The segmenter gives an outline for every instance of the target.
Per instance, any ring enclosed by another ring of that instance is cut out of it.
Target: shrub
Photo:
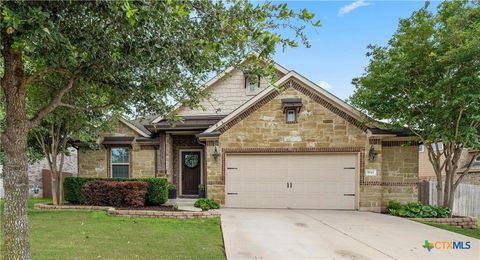
[[[200,198],[195,202],[194,206],[198,208],[202,209],[202,211],[207,211],[211,209],[219,209],[220,207],[220,205],[218,203],[211,199]]]
[[[69,177],[68,177],[65,177],[64,182],[64,200],[72,204],[83,204],[85,203],[85,199],[82,193],[82,189],[83,185],[89,181],[96,180],[92,178]]]
[[[387,207],[389,214],[396,216],[404,217],[417,218],[447,218],[451,210],[447,207],[443,206],[437,206],[423,205],[419,202],[416,201],[403,204],[397,201],[390,201]]]
[[[82,189],[83,194],[85,198],[85,202],[89,205],[102,206],[127,207],[140,207],[145,205],[145,199],[149,185],[148,183],[141,181],[113,181],[97,180],[95,181],[87,182]]]
[[[169,192],[171,190],[176,190],[176,185],[175,185],[171,183],[168,184],[168,188]]]
[[[82,187],[87,183],[99,180],[110,182],[123,182],[142,181],[148,183],[148,190],[146,195],[147,199],[146,203],[150,205],[161,205],[166,202],[168,197],[168,193],[167,189],[168,185],[166,178],[149,178],[139,179],[117,178],[100,178],[78,177],[66,177],[64,183],[64,197],[66,201],[72,204],[85,204],[85,199],[84,195],[82,191]]]
[[[147,183],[148,183],[148,190],[146,196],[146,203],[149,205],[161,205],[165,203],[168,199],[168,192],[169,184],[166,178],[146,178],[142,179],[138,179]]]

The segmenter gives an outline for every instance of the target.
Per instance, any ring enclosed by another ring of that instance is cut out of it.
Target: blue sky
[[[316,18],[321,19],[322,27],[315,29],[310,29],[306,31],[312,45],[311,48],[300,47],[292,49],[286,49],[284,53],[280,50],[274,58],[278,63],[305,76],[314,82],[325,87],[330,92],[342,99],[348,98],[354,92],[354,86],[350,84],[353,78],[361,75],[368,64],[366,53],[368,44],[386,45],[391,36],[396,30],[399,19],[409,17],[413,11],[417,10],[425,5],[423,1],[378,1],[359,0],[355,1],[287,1],[289,7],[295,9],[305,8],[316,14]],[[434,10],[440,2],[431,2],[429,9]]]

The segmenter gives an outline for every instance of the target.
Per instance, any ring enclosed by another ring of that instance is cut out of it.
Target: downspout
[[[156,179],[158,176],[158,157],[157,159],[158,155],[158,152],[159,146],[155,145],[154,148],[154,175]]]

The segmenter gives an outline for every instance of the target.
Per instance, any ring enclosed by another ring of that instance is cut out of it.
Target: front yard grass
[[[457,233],[478,239],[480,239],[480,219],[479,219],[477,224],[477,228],[475,229],[464,229],[459,227],[451,226],[451,225],[435,223],[419,221],[422,223],[442,229]]]
[[[108,216],[102,211],[46,211],[33,209],[33,205],[46,200],[29,200],[29,215],[32,259],[39,259],[172,259],[225,259],[219,219],[186,220],[182,219],[151,219],[116,217]],[[3,203],[0,199],[0,209]]]

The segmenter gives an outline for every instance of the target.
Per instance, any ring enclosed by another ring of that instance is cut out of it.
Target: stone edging
[[[142,210],[118,210],[112,207],[98,206],[69,205],[58,206],[54,205],[44,204],[39,203],[34,205],[36,209],[54,210],[100,210],[106,211],[108,215],[113,216],[133,217],[156,218],[167,218],[188,219],[209,218],[213,218],[220,217],[220,213],[218,210],[204,211],[199,212],[195,211],[164,211]]]
[[[466,229],[472,229],[477,228],[477,220],[476,218],[468,217],[454,217],[452,218],[409,218],[412,220],[422,222],[429,222],[443,224],[447,224],[453,226],[460,227]]]

